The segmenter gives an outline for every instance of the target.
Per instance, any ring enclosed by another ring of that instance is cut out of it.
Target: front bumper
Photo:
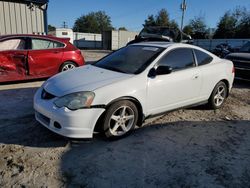
[[[64,107],[62,108],[58,108],[53,104],[54,99],[49,100],[45,100],[41,98],[42,89],[40,88],[36,93],[34,97],[34,101],[35,117],[37,121],[50,130],[56,133],[66,137],[75,138],[93,138],[93,131],[95,126],[98,119],[105,110],[106,109],[100,108],[81,109],[74,111],[72,111]]]

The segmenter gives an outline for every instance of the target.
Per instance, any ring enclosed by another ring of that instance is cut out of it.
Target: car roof
[[[50,35],[43,35],[27,34],[13,34],[11,35],[2,35],[1,34],[0,39],[8,38],[19,37],[34,37],[48,39],[55,40],[63,42],[71,40],[68,38],[60,38]]]
[[[158,41],[160,42],[156,41],[158,42],[145,42],[135,43],[131,45],[137,45],[142,46],[140,45],[149,46],[156,47],[167,48],[172,46],[179,47],[190,47],[195,48],[198,46],[195,46],[187,44],[181,43],[166,42]]]
[[[216,59],[220,58],[210,52],[204,49],[194,45],[182,43],[165,42],[161,42],[163,41],[159,42],[143,42],[131,44],[131,45],[136,46],[150,46],[155,47],[164,48],[166,49],[170,47],[179,48],[190,48],[199,50],[204,52],[208,54],[214,58]]]

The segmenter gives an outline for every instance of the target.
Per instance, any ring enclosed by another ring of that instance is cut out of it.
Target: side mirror
[[[135,35],[135,39],[139,38],[138,37],[138,35]]]
[[[169,74],[172,72],[172,67],[168,66],[164,66],[160,65],[162,66],[157,67],[156,71],[156,75],[160,75]]]
[[[170,74],[172,71],[172,67],[168,66],[160,66],[156,68],[157,69],[153,68],[151,69],[148,74],[148,77],[156,77],[157,75],[161,75]]]

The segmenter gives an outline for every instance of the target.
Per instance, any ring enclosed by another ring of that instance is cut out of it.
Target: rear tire
[[[225,83],[221,81],[215,86],[215,87],[209,99],[209,106],[213,109],[217,109],[221,107],[224,103],[226,99],[228,91],[228,89]]]
[[[128,135],[134,128],[137,122],[138,118],[138,112],[137,108],[133,102],[127,100],[123,100],[115,103],[110,106],[107,111],[104,117],[104,122],[103,129],[106,137],[109,138],[119,138]]]
[[[64,62],[61,66],[59,72],[62,72],[76,68],[77,66],[74,62],[66,61],[68,62]]]

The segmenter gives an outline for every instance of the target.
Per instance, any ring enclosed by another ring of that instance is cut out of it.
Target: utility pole
[[[68,28],[68,27],[65,21],[63,21],[62,27],[64,28]]]
[[[183,38],[183,33],[182,32],[183,28],[184,16],[186,9],[187,9],[186,0],[183,0],[182,4],[181,5],[182,14],[181,25],[181,41]]]

